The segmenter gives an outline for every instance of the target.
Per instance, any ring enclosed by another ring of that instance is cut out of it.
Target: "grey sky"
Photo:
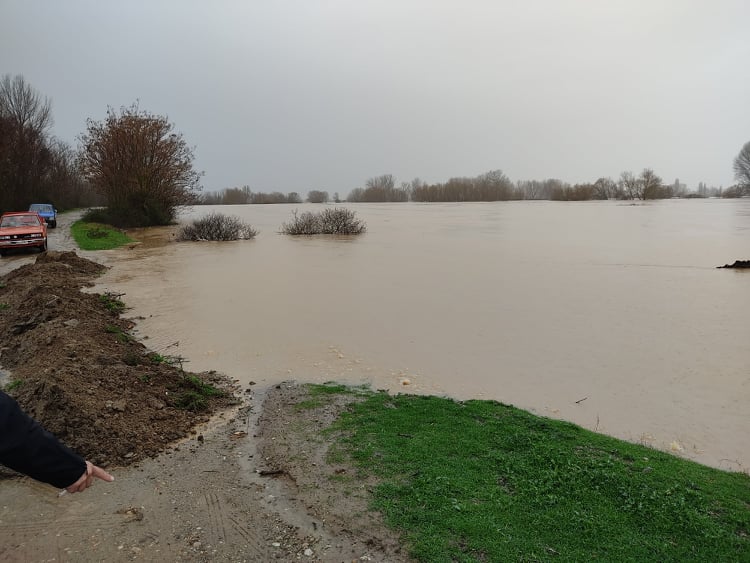
[[[577,183],[650,166],[669,183],[678,177],[692,189],[700,181],[727,186],[733,183],[732,160],[750,136],[750,5],[747,0],[682,0],[394,1],[164,1],[0,0],[0,74],[23,74],[31,85],[52,100],[56,135],[73,144],[88,118],[103,119],[108,105],[118,107],[140,100],[140,108],[167,116],[195,149],[197,168],[206,172],[202,185],[209,190],[248,184],[254,191],[306,192],[316,188],[346,194],[372,176],[392,172],[400,182],[419,177],[429,183],[501,169],[513,180],[555,178]]]

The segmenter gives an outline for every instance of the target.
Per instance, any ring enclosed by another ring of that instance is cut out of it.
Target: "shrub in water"
[[[355,217],[355,212],[344,208],[328,208],[319,213],[305,212],[299,214],[295,211],[291,222],[282,224],[281,232],[285,234],[294,235],[337,234],[360,234],[366,231],[365,223]]]
[[[321,232],[317,214],[310,212],[304,212],[301,214],[294,210],[292,220],[291,222],[282,224],[281,231],[282,233],[292,235],[311,235],[318,234]]]
[[[204,240],[219,241],[225,241],[243,239],[250,239],[256,236],[257,231],[247,224],[242,222],[239,218],[218,213],[212,213],[204,217],[196,220],[182,228],[177,235],[177,239],[181,241],[200,241]]]

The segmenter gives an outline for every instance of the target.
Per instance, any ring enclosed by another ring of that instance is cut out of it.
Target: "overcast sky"
[[[53,104],[54,135],[74,145],[88,118],[103,120],[108,106],[119,107],[139,101],[141,109],[167,116],[195,150],[197,168],[204,171],[204,190],[248,185],[255,191],[305,192],[319,188],[344,195],[373,176],[390,173],[400,182],[418,177],[431,183],[501,168],[512,180],[557,178],[574,183],[651,167],[669,184],[678,178],[692,189],[699,182],[727,186],[733,184],[732,161],[750,135],[750,0],[569,0],[485,1],[396,0],[204,1],[0,0],[0,74],[20,74]]]

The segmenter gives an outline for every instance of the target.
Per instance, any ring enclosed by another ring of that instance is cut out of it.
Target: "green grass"
[[[128,334],[119,327],[114,325],[108,325],[105,329],[107,333],[114,334],[118,340],[122,343],[127,343],[132,341],[135,339],[130,335]]]
[[[295,407],[298,410],[311,410],[323,406],[326,402],[326,398],[331,395],[346,394],[353,394],[357,391],[353,388],[344,385],[329,383],[320,385],[313,385],[309,386],[309,398],[296,404]],[[361,390],[363,388],[357,388]]]
[[[208,398],[222,396],[226,393],[212,385],[203,381],[195,375],[188,375],[183,378],[182,384],[183,390],[178,395],[175,401],[175,407],[196,412],[204,410],[208,407]]]
[[[524,411],[492,401],[459,402],[437,397],[398,395],[371,392],[363,402],[355,403],[331,429],[339,437],[331,455],[348,456],[363,471],[376,474],[382,482],[373,492],[373,508],[382,512],[388,524],[401,531],[413,558],[428,562],[482,561],[750,561],[750,475],[724,472],[645,447],[590,432],[569,423],[538,417]]]
[[[74,239],[79,247],[84,250],[104,250],[116,248],[133,242],[135,242],[121,231],[111,226],[98,223],[92,223],[79,220],[74,223],[71,227],[71,232]]]
[[[7,392],[11,391],[18,388],[23,384],[22,380],[16,379],[7,384],[4,389]]]
[[[0,302],[0,311],[2,311],[7,309],[11,306],[9,304],[4,302]]]
[[[120,314],[124,311],[126,307],[124,302],[118,298],[121,296],[119,295],[108,292],[99,295],[99,300],[104,306],[107,310],[116,315]]]
[[[148,355],[150,361],[155,364],[164,364],[172,366],[181,366],[185,360],[181,357],[172,355],[165,355],[155,352],[153,352]]]

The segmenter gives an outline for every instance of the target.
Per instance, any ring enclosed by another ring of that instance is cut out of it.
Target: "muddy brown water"
[[[748,257],[750,249],[750,199],[736,200],[676,200],[634,205],[621,202],[556,203],[544,202],[437,204],[349,204],[367,224],[367,234],[353,238],[293,238],[277,233],[294,210],[321,209],[310,205],[196,207],[180,215],[183,222],[215,210],[238,216],[261,231],[255,240],[224,243],[164,243],[159,231],[138,248],[114,250],[100,256],[113,267],[97,288],[124,293],[132,316],[142,316],[137,331],[153,349],[185,358],[191,370],[216,369],[242,381],[270,384],[284,380],[321,381],[334,380],[403,392],[439,394],[459,398],[493,399],[629,440],[640,442],[718,467],[748,471],[750,457],[750,272],[717,270],[716,266]]]

